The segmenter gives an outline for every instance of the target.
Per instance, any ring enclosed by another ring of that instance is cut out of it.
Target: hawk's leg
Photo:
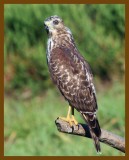
[[[71,106],[72,110],[72,121],[76,124],[74,125],[78,125],[78,123],[74,116],[74,108],[72,107]]]
[[[75,125],[78,125],[78,122],[75,120],[74,115],[74,108],[72,107],[72,117],[70,117],[71,107],[71,106],[69,106],[68,113],[66,118],[64,117],[58,117],[61,119],[69,123],[71,127],[73,126],[72,123],[75,123]]]

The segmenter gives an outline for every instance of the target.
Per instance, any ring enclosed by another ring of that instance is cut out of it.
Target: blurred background
[[[52,15],[59,15],[64,21],[65,25],[71,29],[77,46],[81,54],[87,59],[91,66],[93,71],[95,84],[97,92],[98,106],[99,106],[98,117],[101,127],[113,133],[124,137],[125,129],[125,83],[124,83],[125,67],[125,5],[121,4],[103,4],[71,5],[55,4],[49,5],[17,4],[6,4],[4,8],[5,35],[4,40],[4,78],[5,86],[4,119],[4,124],[5,156],[25,156],[92,156],[97,156],[92,140],[82,137],[74,136],[58,132],[55,123],[56,118],[67,114],[68,105],[51,81],[46,61],[46,57],[47,35],[44,29],[43,22],[46,18]],[[121,156],[125,154],[104,144],[101,144],[102,150],[102,156]],[[76,119],[83,124],[84,122],[79,113],[75,112]]]

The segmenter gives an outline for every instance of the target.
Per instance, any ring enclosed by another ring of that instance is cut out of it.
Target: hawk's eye
[[[58,25],[59,21],[58,20],[54,20],[53,23],[54,25]]]

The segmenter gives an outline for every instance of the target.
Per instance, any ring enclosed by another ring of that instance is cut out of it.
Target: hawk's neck
[[[73,37],[71,33],[72,32],[64,32],[60,33],[60,31],[58,34],[54,34],[49,37],[47,47],[47,55],[48,61],[52,52],[51,51],[55,48],[62,47],[66,47],[70,49],[70,48],[73,49],[73,48],[76,49],[76,45],[75,45]]]

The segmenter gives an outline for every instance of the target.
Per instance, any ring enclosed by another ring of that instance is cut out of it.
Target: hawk
[[[90,66],[86,60],[81,56],[76,46],[70,29],[65,26],[63,20],[59,17],[55,15],[48,18],[44,21],[44,25],[46,30],[48,34],[47,55],[47,60],[49,71],[53,81],[57,86],[61,93],[69,103],[69,108],[68,113],[66,118],[62,117],[61,118],[66,121],[70,124],[71,127],[74,122],[77,126],[79,124],[78,123],[74,117],[74,109],[76,109],[81,114],[88,125],[90,130],[91,136],[94,141],[95,147],[98,153],[99,152],[101,151],[100,147],[99,138],[101,134],[101,131],[99,123],[96,116],[96,112],[98,108],[95,88],[93,82],[93,75]],[[70,115],[71,110],[72,111],[72,115],[70,117]]]

